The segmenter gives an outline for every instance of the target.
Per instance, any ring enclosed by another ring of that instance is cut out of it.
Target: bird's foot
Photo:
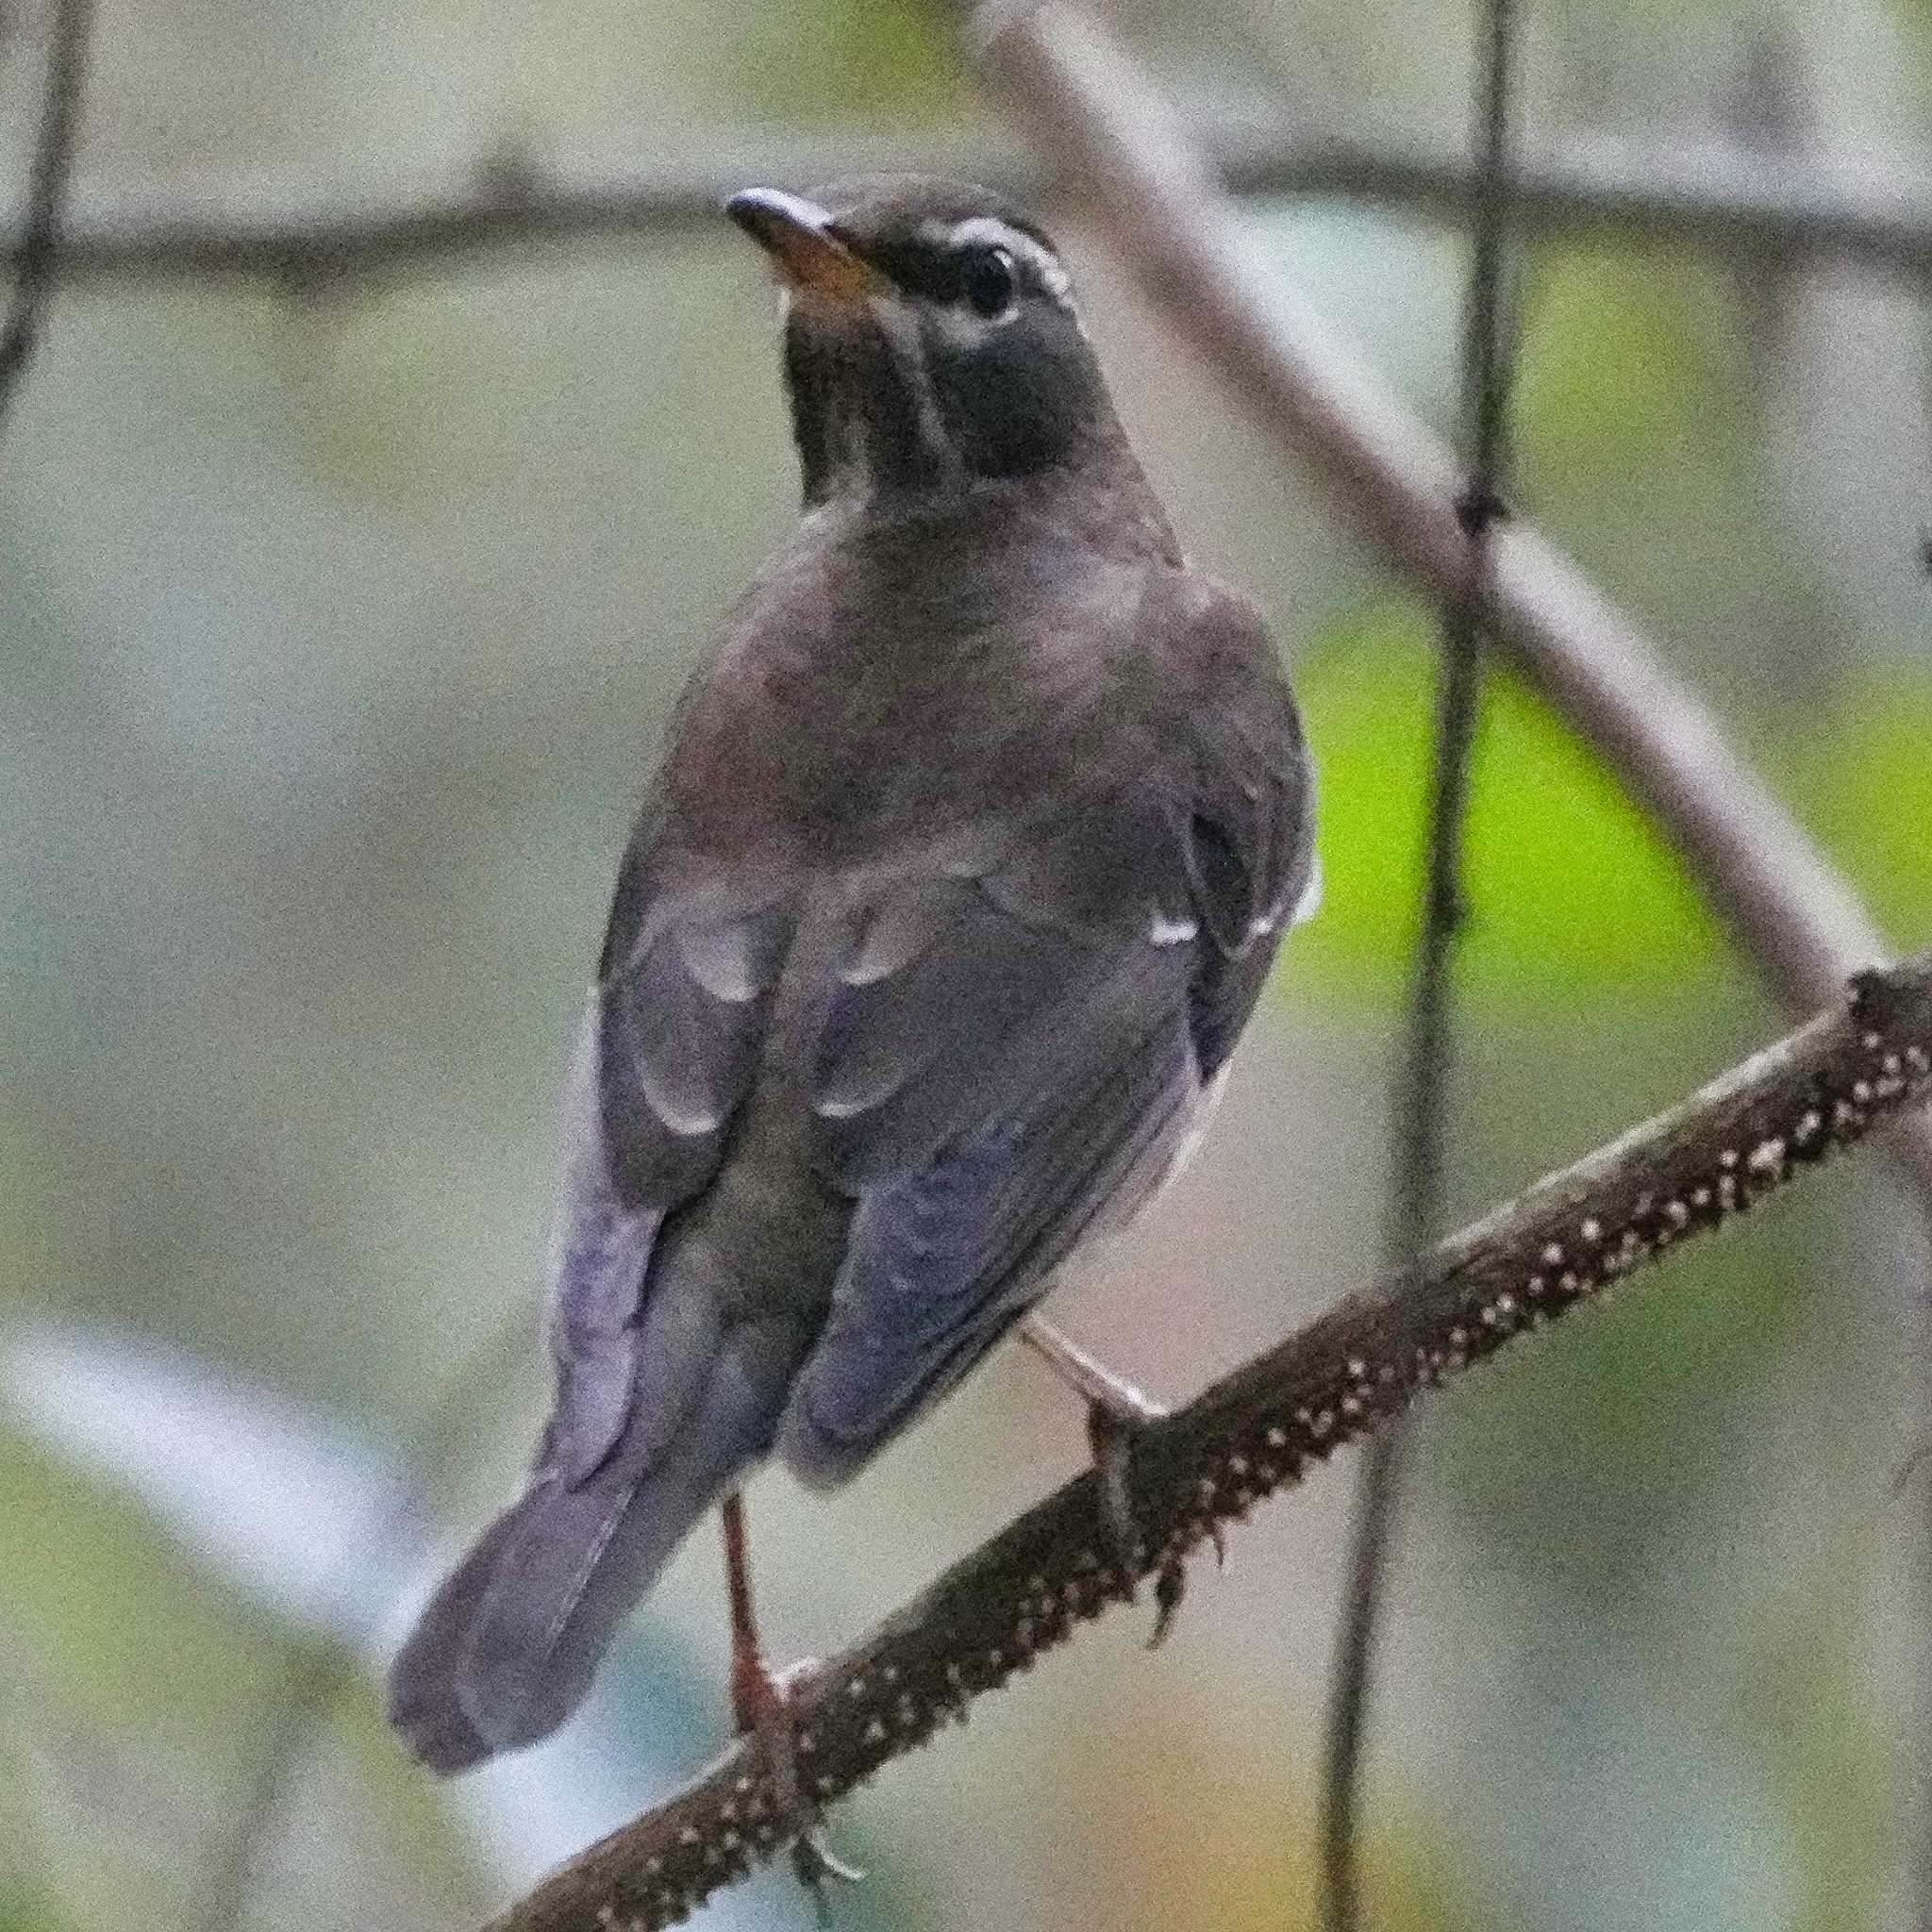
[[[735,1647],[731,1666],[731,1693],[734,1721],[739,1734],[758,1737],[765,1748],[775,1789],[775,1805],[792,1838],[791,1859],[799,1880],[812,1895],[816,1916],[822,1924],[829,1923],[827,1881],[858,1883],[865,1874],[839,1858],[829,1846],[816,1806],[808,1798],[799,1771],[798,1730],[794,1699],[795,1687],[816,1670],[815,1660],[806,1659],[780,1673],[774,1673],[756,1650]]]
[[[1134,1602],[1144,1556],[1134,1511],[1132,1464],[1135,1444],[1150,1425],[1165,1418],[1168,1410],[1039,1317],[1028,1317],[1021,1334],[1087,1405],[1088,1433],[1102,1496],[1102,1533],[1124,1600]],[[1178,1557],[1162,1564],[1155,1580],[1157,1618],[1148,1647],[1157,1647],[1165,1638],[1185,1591],[1185,1572]]]
[[[758,1738],[764,1748],[774,1786],[774,1807],[791,1840],[792,1862],[801,1882],[811,1893],[820,1924],[829,1923],[826,1879],[856,1882],[863,1874],[841,1862],[826,1846],[816,1802],[807,1790],[799,1772],[800,1744],[795,1704],[795,1687],[816,1668],[809,1659],[775,1674],[765,1662],[753,1601],[745,1507],[741,1491],[724,1497],[721,1512],[730,1610],[731,1651],[730,1695],[737,1732]]]

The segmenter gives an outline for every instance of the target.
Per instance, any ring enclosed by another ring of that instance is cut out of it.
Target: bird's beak
[[[769,255],[785,284],[794,291],[824,297],[842,306],[855,306],[890,289],[886,276],[862,259],[840,235],[830,213],[811,201],[777,190],[751,189],[731,196],[724,211]]]

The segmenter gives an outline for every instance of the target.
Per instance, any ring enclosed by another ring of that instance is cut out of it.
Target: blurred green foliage
[[[0,1875],[0,1932],[65,1932],[69,1922],[51,1900],[40,1895],[22,1883]]]
[[[811,8],[753,8],[719,48],[720,64],[754,112],[791,125],[839,124],[893,130],[955,123],[970,96],[971,83],[943,9],[924,0],[823,0]]]
[[[184,1560],[145,1510],[18,1441],[0,1440],[0,1524],[10,1549],[41,1551],[41,1558],[9,1579],[7,1611],[14,1630],[32,1634],[35,1661],[81,1724],[155,1731],[168,1748],[191,1748],[229,1736],[238,1714],[256,1708],[275,1689],[280,1638],[242,1613],[230,1599],[208,1591],[206,1576]]]
[[[1932,672],[1913,661],[1863,672],[1822,718],[1814,716],[1802,732],[1794,729],[1784,767],[1794,792],[1812,812],[1820,834],[1865,895],[1879,919],[1907,945],[1932,926]]]
[[[1838,1638],[1857,1613],[1855,1580],[1862,1562],[1861,1524],[1854,1524],[1842,1537],[1837,1590],[1822,1590],[1788,1619],[1755,1632],[1745,1665],[1747,1706],[1774,1742],[1768,1760],[1772,1786],[1793,1853],[1799,1900],[1789,1922],[1797,1932],[1833,1932],[1839,1927],[1885,1922],[1898,1845],[1910,1842],[1912,1817],[1886,1771],[1888,1739],[1865,1685]]]
[[[1517,676],[1491,664],[1471,805],[1466,880],[1472,914],[1458,956],[1459,985],[1471,998],[1513,1006],[1667,996],[1692,978],[1707,982],[1725,939],[1669,845],[1591,753]],[[1319,973],[1332,995],[1381,1004],[1405,986],[1419,919],[1424,796],[1437,668],[1438,616],[1399,598],[1362,608],[1307,641],[1296,678],[1319,766],[1324,884],[1324,909],[1289,958],[1295,978]],[[1757,738],[1779,791],[1860,889],[1879,919],[1906,939],[1932,928],[1932,675],[1908,662],[1858,680],[1821,708],[1760,724]]]

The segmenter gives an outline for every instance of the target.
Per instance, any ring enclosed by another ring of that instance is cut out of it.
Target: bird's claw
[[[1124,1384],[1124,1396],[1090,1395],[1087,1428],[1101,1489],[1103,1533],[1124,1600],[1133,1603],[1145,1557],[1135,1516],[1131,1463],[1135,1443],[1151,1424],[1163,1418],[1167,1411]],[[1152,1651],[1166,1640],[1186,1591],[1186,1574],[1183,1557],[1177,1549],[1164,1556],[1155,1570],[1156,1619],[1146,1645]],[[1217,1528],[1213,1533],[1218,1553],[1222,1541]]]
[[[758,1738],[764,1746],[774,1783],[775,1807],[792,1834],[791,1861],[800,1882],[812,1895],[818,1923],[829,1924],[827,1880],[857,1884],[864,1872],[840,1859],[829,1846],[815,1805],[808,1799],[799,1773],[795,1693],[797,1686],[816,1670],[816,1660],[808,1658],[775,1674],[756,1652],[746,1650],[733,1655],[730,1690],[737,1732]]]
[[[1097,1399],[1090,1404],[1088,1428],[1102,1492],[1103,1531],[1124,1601],[1134,1602],[1144,1558],[1134,1513],[1131,1473],[1133,1446],[1138,1437],[1165,1412],[1137,1396],[1135,1406],[1115,1406]],[[1162,1646],[1185,1595],[1187,1580],[1183,1554],[1173,1545],[1155,1565],[1155,1620],[1146,1646],[1150,1651]],[[1218,1524],[1210,1530],[1219,1557],[1224,1554]]]
[[[1170,1545],[1157,1568],[1155,1592],[1157,1611],[1155,1624],[1147,1643],[1148,1650],[1158,1649],[1164,1642],[1186,1593],[1185,1544],[1177,1541]],[[1218,1568],[1224,1568],[1226,1553],[1225,1538],[1222,1523],[1210,1520],[1203,1533],[1213,1545]]]
[[[1087,1422],[1089,1440],[1101,1490],[1101,1526],[1112,1566],[1125,1601],[1134,1602],[1141,1565],[1141,1545],[1134,1517],[1131,1471],[1134,1440],[1145,1424],[1145,1418],[1130,1409],[1095,1397],[1090,1401]]]
[[[796,1877],[811,1895],[816,1921],[821,1926],[829,1925],[832,1918],[828,1891],[828,1881],[856,1885],[865,1877],[864,1871],[841,1860],[829,1848],[823,1826],[815,1824],[803,1828],[793,1841],[791,1856]]]
[[[1186,1591],[1186,1573],[1183,1559],[1176,1554],[1168,1557],[1158,1570],[1155,1587],[1156,1619],[1145,1647],[1150,1651],[1159,1648],[1168,1635]]]
[[[1135,1442],[1151,1425],[1166,1418],[1168,1411],[1036,1314],[1022,1326],[1022,1337],[1086,1403],[1089,1439],[1101,1492],[1101,1535],[1124,1601],[1134,1602],[1144,1556],[1135,1518],[1131,1466]],[[1178,1555],[1160,1562],[1156,1587],[1157,1619],[1149,1647],[1162,1641],[1184,1592],[1185,1581]]]

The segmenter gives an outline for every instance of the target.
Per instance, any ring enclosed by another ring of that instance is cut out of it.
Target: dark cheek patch
[[[1024,316],[991,332],[983,342],[966,351],[927,336],[936,393],[947,431],[969,472],[989,476],[1024,475],[1045,468],[1064,456],[1079,427],[1092,417],[1096,403],[1091,368],[1079,346],[1054,340],[1058,331]]]

